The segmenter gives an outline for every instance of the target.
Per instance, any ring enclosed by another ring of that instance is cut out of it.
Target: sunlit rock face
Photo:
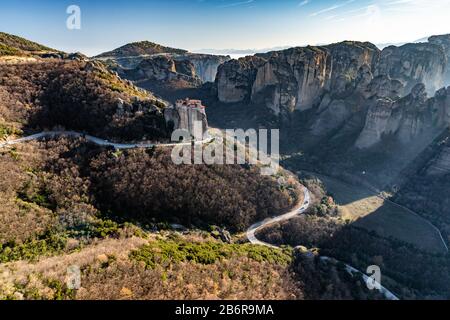
[[[348,41],[324,47],[300,47],[258,55],[228,62],[219,68],[217,79],[218,98],[221,102],[232,103],[247,101],[255,103],[260,103],[273,110],[275,114],[288,114],[296,110],[302,111],[307,110],[320,103],[323,94],[330,91],[334,94],[343,93],[350,89],[357,77],[361,75],[359,70],[363,66],[367,66],[368,73],[379,57],[379,51],[373,44]]]
[[[264,65],[266,61],[265,59],[255,56],[250,56],[236,60],[232,60],[223,64],[219,67],[216,79],[216,83],[218,92],[218,101],[226,103],[237,103],[247,101],[249,101],[251,96],[253,82],[255,81],[257,72],[259,67]]]
[[[447,70],[447,59],[443,47],[439,45],[431,43],[414,43],[398,47],[392,46],[386,48],[382,51],[380,60],[376,67],[375,75],[387,75],[394,79],[402,81],[405,86],[403,94],[407,94],[416,85],[420,83],[426,84],[426,91],[431,97],[439,89],[443,87],[445,83],[445,78]]]
[[[180,55],[173,58],[177,61],[186,61],[190,63],[193,67],[196,74],[200,79],[203,83],[208,82],[214,82],[216,77],[219,66],[231,58],[227,56],[221,56],[202,54],[189,54]]]
[[[347,41],[339,43],[333,44],[325,47],[330,51],[332,59],[332,67],[330,91],[338,94],[346,91],[350,88],[353,89],[353,84],[356,82],[361,85],[361,77],[365,77],[366,83],[370,82],[372,73],[371,71],[378,62],[380,57],[380,51],[376,46],[368,42],[358,42]]]
[[[304,113],[307,123],[306,129],[314,141],[324,141],[344,136],[348,143],[359,149],[365,149],[377,146],[386,139],[396,145],[411,149],[412,154],[417,154],[449,125],[449,106],[447,90],[444,86],[449,77],[448,57],[450,52],[450,36],[431,37],[429,43],[415,43],[398,47],[392,46],[381,51],[371,43],[347,41],[326,46],[293,48],[229,61],[219,67],[216,82],[218,100],[224,103],[240,103],[244,108],[246,104],[269,109],[286,124],[292,119],[300,119]],[[292,116],[294,112],[301,112],[310,111]]]
[[[331,59],[329,51],[312,47],[305,48],[294,48],[280,52],[273,53],[265,56],[267,60],[265,64],[258,68],[255,80],[252,86],[252,92],[251,97],[252,101],[262,101],[277,114],[293,112],[295,110],[305,110],[310,109],[326,88],[329,83],[331,72]]]
[[[417,84],[406,97],[394,101],[390,98],[381,98],[369,109],[366,120],[366,124],[356,143],[356,147],[362,149],[370,147],[380,142],[383,137],[389,136],[396,139],[400,143],[405,145],[410,144],[415,144],[419,145],[431,141],[449,125],[449,114],[450,110],[449,93],[448,89],[440,89],[433,98],[428,99],[427,96],[425,85],[421,84]]]

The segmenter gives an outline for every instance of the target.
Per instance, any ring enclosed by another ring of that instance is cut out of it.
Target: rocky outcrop
[[[403,94],[407,94],[413,87],[419,83],[424,83],[428,94],[433,95],[440,88],[444,86],[445,75],[447,68],[447,59],[442,46],[431,43],[416,43],[412,44],[407,44],[399,47],[391,46],[384,49],[381,54],[380,62],[377,64],[375,74],[378,75],[387,75],[394,79],[402,81],[405,86]]]
[[[148,59],[143,60],[138,66],[135,70],[137,74],[143,78],[165,81],[169,80],[176,75],[177,72],[175,62],[171,59],[164,56]]]
[[[175,61],[187,61],[192,64],[196,75],[200,78],[203,83],[208,82],[214,82],[216,77],[219,66],[231,58],[227,56],[219,56],[203,54],[192,54],[190,53],[179,56],[174,57]]]
[[[363,80],[367,82],[371,79],[370,70],[379,58],[379,50],[373,45],[369,43],[352,42],[348,41],[324,47],[300,47],[243,58],[225,63],[219,70],[217,78],[218,99],[222,102],[229,103],[248,101],[256,103],[262,103],[276,114],[287,114],[296,110],[304,111],[318,105],[323,94],[331,91],[333,95],[343,94],[354,89],[354,84]],[[364,70],[369,72],[361,75],[360,70],[363,66],[367,66]],[[357,79],[358,75],[365,79]]]
[[[139,69],[143,61],[157,59],[168,59],[173,61],[176,65],[177,72],[181,74],[186,75],[192,78],[198,77],[202,83],[209,82],[214,82],[219,65],[229,60],[230,56],[224,56],[204,54],[199,54],[191,53],[185,50],[172,48],[163,46],[146,41],[129,44],[109,52],[104,53],[94,58],[103,61],[107,61],[109,65],[117,64],[121,68],[126,70]]]
[[[254,81],[255,81],[258,68],[263,65],[266,61],[265,59],[257,56],[250,56],[236,60],[232,60],[219,66],[216,81],[218,96],[218,101],[226,103],[236,103],[245,101],[249,101],[252,93],[252,86]]]
[[[332,59],[332,67],[330,91],[337,94],[353,89],[355,82],[362,87],[366,84],[368,84],[372,78],[372,71],[375,65],[377,64],[380,57],[380,51],[376,46],[368,42],[363,43],[359,42],[346,41],[334,44],[325,47],[330,51]]]
[[[313,136],[324,136],[341,127],[356,113],[365,113],[377,98],[384,98],[388,97],[393,98],[398,96],[398,91],[404,86],[398,81],[385,76],[373,77],[370,66],[364,63],[353,76],[353,80],[346,80],[345,85],[339,84],[339,77],[337,77],[337,83],[340,90],[332,90],[324,95],[316,112],[316,119],[311,128]]]
[[[203,140],[208,130],[208,123],[205,108],[200,101],[187,99],[177,101],[175,105],[169,107],[164,110],[164,116],[170,131],[177,130],[181,130],[185,131],[197,140]]]
[[[345,100],[335,99],[337,100],[332,100],[321,114],[319,114],[317,119],[314,123],[312,127],[312,134],[316,136],[323,136],[340,127],[352,114],[353,110]]]
[[[187,60],[176,60],[174,61],[175,67],[175,72],[185,75],[192,78],[196,78],[197,77],[197,73],[194,65],[191,61]]]
[[[225,103],[250,103],[267,107],[277,115],[288,115],[296,110],[303,111],[316,107],[310,128],[314,136],[325,137],[331,134],[338,134],[350,119],[362,119],[351,124],[354,130],[361,133],[355,137],[357,147],[361,149],[368,148],[378,143],[385,137],[391,136],[404,145],[413,141],[424,144],[432,139],[448,125],[448,104],[445,91],[435,92],[444,85],[447,62],[446,54],[447,37],[430,38],[430,43],[409,44],[399,47],[392,46],[380,51],[373,44],[347,41],[322,47],[302,47],[267,53],[230,61],[223,64],[219,69],[216,81],[218,99]],[[428,100],[427,95],[435,97]]]
[[[319,48],[311,47],[305,48],[294,48],[279,52],[275,52],[265,56],[267,60],[262,66],[257,69],[255,80],[252,85],[251,101],[262,101],[277,114],[293,112],[295,110],[306,110],[311,108],[318,98],[324,91],[328,83],[331,72],[331,59],[328,51]]]
[[[383,135],[387,133],[388,124],[390,117],[392,113],[393,105],[393,101],[388,98],[379,98],[369,110],[366,119],[366,124],[356,143],[356,147],[362,149],[367,148],[375,144],[380,141]]]
[[[139,82],[147,81],[161,83],[177,81],[184,81],[194,86],[200,86],[202,82],[197,76],[193,64],[186,60],[175,61],[168,56],[163,55],[144,59],[133,69],[115,68],[121,77],[134,81]]]
[[[378,98],[373,106],[369,109],[364,128],[356,142],[356,147],[363,149],[373,146],[381,141],[383,137],[391,136],[397,140],[401,145],[406,145],[412,142],[418,146],[424,144],[429,143],[449,125],[450,105],[448,89],[442,89],[437,92],[434,98],[427,99],[427,95],[425,85],[421,84],[417,84],[408,96],[395,101],[390,98]]]
[[[447,66],[445,76],[445,83],[446,85],[450,85],[450,34],[445,35],[433,36],[428,39],[428,42],[436,45],[440,45],[444,50],[445,54],[447,58]]]
[[[392,80],[389,76],[383,75],[375,77],[370,82],[365,88],[361,88],[363,91],[366,98],[378,97],[379,98],[389,98],[394,100],[399,98],[404,88],[403,84],[398,80]]]

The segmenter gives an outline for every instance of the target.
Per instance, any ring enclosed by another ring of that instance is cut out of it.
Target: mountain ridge
[[[126,44],[120,47],[107,52],[105,52],[93,57],[94,58],[109,58],[116,57],[114,58],[131,57],[135,57],[144,55],[165,54],[163,53],[178,54],[185,54],[189,52],[183,49],[178,49],[165,46],[149,41],[145,40],[143,41],[134,42]]]
[[[34,53],[45,52],[61,52],[59,51],[48,47],[26,39],[18,36],[2,32],[0,32],[0,56],[7,55],[5,56],[12,55],[29,55]]]

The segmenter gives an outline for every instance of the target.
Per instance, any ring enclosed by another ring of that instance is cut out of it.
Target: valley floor
[[[423,250],[430,252],[445,253],[448,251],[446,245],[443,241],[439,231],[426,220],[408,210],[383,199],[380,195],[373,191],[361,186],[355,186],[342,182],[337,179],[320,175],[319,177],[325,185],[328,191],[334,198],[339,206],[343,218],[354,222],[355,227],[361,227],[370,231],[374,231],[379,235],[386,238],[392,237],[412,244]]]

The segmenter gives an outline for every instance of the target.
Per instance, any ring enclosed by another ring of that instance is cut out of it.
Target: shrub
[[[66,235],[48,232],[35,239],[31,239],[22,244],[18,244],[11,242],[1,245],[0,246],[0,262],[5,263],[13,261],[24,260],[34,261],[41,256],[53,254],[61,252],[66,248],[67,239]]]
[[[292,252],[290,249],[281,250],[247,244],[242,245],[232,244],[226,244],[218,242],[207,242],[193,243],[182,240],[175,241],[171,240],[157,240],[130,253],[130,259],[145,263],[146,267],[153,269],[158,265],[166,266],[188,261],[205,265],[213,264],[224,259],[229,259],[233,256],[243,256],[259,262],[266,262],[275,264],[286,265],[291,262]]]

